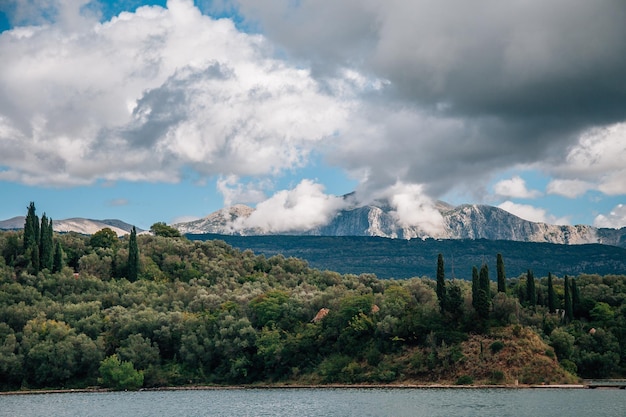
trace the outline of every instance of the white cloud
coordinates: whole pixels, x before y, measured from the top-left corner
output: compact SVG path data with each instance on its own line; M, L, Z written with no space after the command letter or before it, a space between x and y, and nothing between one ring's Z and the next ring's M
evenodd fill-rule
M38 26L17 28L0 34L0 54L3 58L0 74L0 163L3 179L31 184L79 185L91 183L97 179L143 181L179 181L182 166L191 166L202 175L274 175L287 169L304 165L310 150L345 127L350 104L329 95L307 71L272 58L273 51L263 36L240 33L229 19L215 20L201 14L190 0L169 0L166 8L143 6L133 13L125 12L107 22L99 23L76 12L84 0L52 2L62 16L68 10L75 24L67 25L61 20Z
M527 189L525 180L519 176L515 176L510 179L502 180L494 185L494 190L497 195L505 197L531 199L541 196L541 192L537 190L529 190Z
M523 219L534 222L553 224L565 225L569 224L568 218L557 218L549 214L544 208L536 207L531 205L515 203L511 201L506 201L498 205L498 207Z
M293 190L281 190L268 199L258 204L255 211L247 218L237 220L233 226L235 229L242 228L259 228L270 233L275 233L308 230L327 223L337 212L347 205L342 198L325 194L323 186L310 180L302 180Z
M572 193L576 191L582 192L584 188L597 190L608 195L626 194L626 168L624 164L626 157L626 121L601 128L593 128L582 134L577 144L571 147L568 152L565 161L552 169L560 178L569 179L569 183L564 181L556 184L565 184L565 189Z
M564 179L555 179L550 181L548 185L546 190L548 194L554 194L562 196L573 199L579 197L583 195L589 190L593 188L593 184L589 182L574 179L570 180Z
M596 217L594 221L594 226L602 228L621 228L626 226L626 205L622 204L618 204L611 212L605 215L601 214Z
M264 190L271 188L273 184L267 180L258 182L241 183L238 177L231 175L227 177L220 177L217 181L217 190L223 197L225 206L231 206L237 204L255 204L265 200L267 197Z
M432 199L425 194L422 185L414 184L406 184L398 182L380 194L377 198L384 198L388 200L393 208L395 209L393 213L397 218L401 226L406 227L417 226L433 237L439 236L444 232L443 219L441 214L434 206Z

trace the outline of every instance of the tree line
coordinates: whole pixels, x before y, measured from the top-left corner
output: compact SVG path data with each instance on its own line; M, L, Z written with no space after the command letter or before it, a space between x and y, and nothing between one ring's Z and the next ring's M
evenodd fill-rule
M82 387L99 385L116 389L193 384L230 384L289 381L303 383L383 383L409 381L430 382L532 383L570 381L578 377L623 377L626 372L626 276L616 275L593 275L533 277L532 271L514 278L506 278L503 254L496 255L496 280L491 280L487 263L471 269L471 280L446 279L443 255L438 256L436 278L416 277L404 280L380 279L371 274L343 274L311 268L302 260L278 255L267 258L249 251L238 251L221 241L189 241L163 224L153 225L153 233L120 237L107 228L91 236L51 233L53 247L61 250L60 268L41 263L42 246L44 222L30 216L23 231L0 232L0 384L2 389ZM46 219L45 227L51 230L51 220ZM39 251L38 266L33 254Z

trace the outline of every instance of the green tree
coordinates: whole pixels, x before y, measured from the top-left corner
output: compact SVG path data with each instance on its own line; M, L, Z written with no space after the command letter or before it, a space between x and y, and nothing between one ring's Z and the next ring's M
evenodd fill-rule
M133 225L130 235L129 239L128 256L128 266L127 270L128 274L127 278L132 282L137 280L139 273L139 252L137 242L136 229Z
M64 253L61 244L57 241L54 246L55 247L54 252L52 270L53 273L59 272L63 269L64 265Z
M532 270L528 270L527 274L526 287L526 296L527 302L529 307L535 307L537 303L537 298L536 285L533 272Z
M112 229L105 227L92 235L89 241L90 246L94 248L110 248L114 246L118 241L118 237L116 233Z
M489 299L491 298L490 284L489 271L487 264L483 264L483 265L480 270L479 277L479 289L483 290Z
M572 322L573 316L573 312L572 299L569 276L565 275L564 282L564 304L565 314L564 318L566 323Z
M571 286L572 311L573 311L572 317L580 317L581 313L581 305L580 292L577 286L576 279L572 278L570 282Z
M111 388L115 390L137 390L143 386L144 378L143 372L136 370L131 362L125 361L121 361L117 355L112 355L103 360L99 368L100 376L99 381L104 387Z
M506 292L506 279L505 272L504 263L502 255L499 252L497 255L497 280L498 292Z
M478 270L476 266L473 266L472 271L472 306L473 306L475 310L477 310L478 302L478 292L480 288L479 278L479 274Z
M556 296L554 291L553 282L553 277L550 271L548 274L548 292L547 303L548 309L550 313L555 313L556 311Z
M39 219L36 214L36 210L34 202L31 202L28 208L27 215L25 219L24 232L23 246L25 251L31 250L34 246L38 246L39 242L40 235L39 228Z
M39 246L40 266L41 270L45 269L52 270L53 264L54 249L53 236L52 219L49 219L44 212L41 219L40 234Z
M181 237L180 232L176 228L169 226L163 222L157 222L150 227L150 231L156 236L169 237Z
M437 284L436 292L440 308L440 312L442 313L445 311L446 303L446 291L445 280L444 263L443 254L438 254L436 282Z

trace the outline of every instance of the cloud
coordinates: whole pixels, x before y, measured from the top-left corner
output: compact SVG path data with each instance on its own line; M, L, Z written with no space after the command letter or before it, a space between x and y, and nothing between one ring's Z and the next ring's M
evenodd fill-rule
M341 197L331 196L324 193L324 186L309 180L304 180L291 190L281 190L268 199L257 204L256 209L247 219L238 218L233 227L236 229L241 228L260 228L269 233L291 232L311 229L325 224L340 210L346 206L346 202Z
M202 14L191 0L169 0L166 7L143 7L99 23L96 4L85 0L9 0L15 7L11 20L21 26L0 34L0 180L35 185L71 186L118 180L165 182L179 182L183 170L193 169L201 179L218 178L218 188L227 203L264 201L272 190L273 179L308 164L311 154L359 179L359 195L395 195L396 213L412 225L415 220L404 208L413 203L430 219L428 200L454 193L485 201L493 173L530 165L555 177L546 191L574 198L593 188L609 195L626 194L625 144L626 128L626 5L616 0L559 0L469 4L463 0L297 0L223 0L200 3L211 9L237 13L238 25L257 32L242 33L230 19L214 19ZM506 198L539 197L518 176L497 184L498 192ZM438 229L435 217L429 227Z
M510 201L506 201L498 205L498 207L523 219L534 222L553 224L565 225L569 224L568 218L556 218L555 216L549 215L547 211L542 208L524 204L518 204Z
M275 175L287 169L304 165L312 148L345 127L349 103L330 95L307 71L273 58L273 49L262 36L240 33L229 19L216 20L202 15L190 0L170 0L166 7L142 7L133 13L125 12L109 21L99 23L78 11L85 1L49 1L55 10L54 16L70 15L84 24L65 25L59 18L38 26L19 27L0 34L0 54L4 57L0 73L0 166L4 167L1 179L31 184L70 186L93 183L96 179L171 182L180 180L182 167L191 167L204 176L221 175L230 176Z
M589 190L593 188L593 184L589 182L574 179L572 180L560 179L556 179L551 181L547 186L547 194L553 194L560 195L569 198L575 198L579 197L583 195Z
M531 199L541 196L541 192L537 190L528 190L524 179L519 176L515 176L510 179L500 181L494 185L494 190L497 195L505 197Z
M398 182L380 194L375 197L378 199L383 198L387 200L393 209L392 213L397 219L400 225L405 228L417 226L423 230L431 236L436 237L442 235L444 231L444 224L442 215L434 206L434 202L424 192L422 185L412 184L406 184Z
M622 204L618 204L611 212L605 215L601 214L596 217L594 221L594 226L602 228L621 228L626 226L626 205Z
M264 201L267 197L264 191L272 187L271 182L267 181L241 183L238 177L231 175L227 177L220 177L217 181L217 186L218 192L222 194L225 206L231 206L237 204L255 204Z
M289 56L310 64L317 79L333 76L346 67L386 82L377 95L368 96L351 118L353 130L342 137L331 159L367 181L369 187L392 186L398 178L407 183L424 184L427 194L438 197L453 189L485 196L484 186L492 173L523 164L532 164L548 172L588 128L622 122L626 109L626 28L626 7L621 3L609 0L595 2L562 0L519 2L498 5L492 2L468 3L461 0L433 1L327 0L323 1L239 0L233 2L247 21L258 26L268 38L283 47ZM606 193L617 193L619 182L608 177L603 189Z
M129 204L129 200L124 198L119 198L117 199L109 200L107 203L107 205L112 206L125 206Z

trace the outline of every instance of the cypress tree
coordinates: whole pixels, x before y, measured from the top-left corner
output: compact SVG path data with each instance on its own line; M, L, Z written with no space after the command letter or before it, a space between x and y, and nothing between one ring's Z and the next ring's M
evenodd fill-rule
M565 312L564 319L566 323L572 322L573 317L573 311L572 298L570 286L570 282L569 277L565 274L564 283L564 306Z
M572 277L571 282L570 280L571 286L572 309L573 315L572 313L572 318L576 317L580 317L580 293L578 287L577 289L576 279Z
M506 292L506 280L504 264L502 255L499 252L497 255L497 284L498 292Z
M28 211L25 219L24 232L23 247L25 252L34 247L32 246L38 245L39 235L39 220L36 214L36 210L34 202L31 202L28 208Z
M54 248L53 239L52 220L47 218L46 214L44 213L41 220L39 249L40 263L41 270L45 269L52 270L53 264Z
M490 289L490 285L489 270L487 264L483 264L483 265L480 270L479 277L479 288L484 291L488 298L489 300L491 297Z
M129 240L129 245L128 252L129 250L128 259L128 278L131 282L137 280L139 271L139 253L137 243L136 233L136 229L133 225L130 235Z
M487 319L489 315L491 304L490 283L488 266L484 263L480 270L478 278L478 289L476 299L476 304L475 308L479 316L483 319Z
M436 291L440 307L440 311L442 314L445 310L446 302L446 297L445 276L443 255L439 253L438 257L437 268L437 276L436 280L437 284Z
M551 272L549 272L548 275L548 288L547 303L548 309L550 313L555 313L556 311L556 298L553 286L553 278Z
M479 281L479 275L478 270L476 266L473 266L472 271L472 305L476 311L477 309L478 311L478 292L480 288Z
M56 241L55 245L52 269L53 274L54 273L59 272L63 269L64 263L63 259L64 255L63 250L60 243Z
M529 307L535 307L537 303L537 295L534 276L532 270L528 270L527 274L526 289L526 297Z
M480 288L477 295L477 305L476 310L478 314L481 319L487 319L489 315L490 307L490 301L488 296L484 289Z

